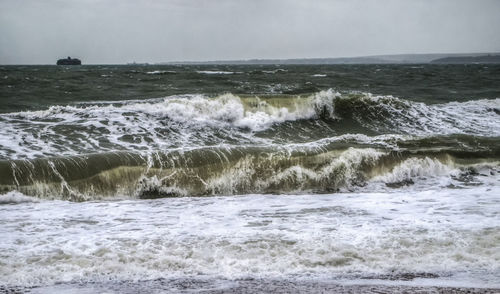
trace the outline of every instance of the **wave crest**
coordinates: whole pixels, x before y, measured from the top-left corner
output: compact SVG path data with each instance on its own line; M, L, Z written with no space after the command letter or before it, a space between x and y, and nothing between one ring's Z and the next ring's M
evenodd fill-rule
M214 97L199 95L186 95L140 101L128 101L60 106L53 106L45 110L0 114L0 158L27 158L127 150L152 152L185 146L203 146L221 144L262 144L312 141L349 133L360 133L370 135L390 134L397 135L427 136L461 134L490 137L500 136L500 99L471 101L462 103L457 102L429 105L388 96L377 96L367 93L341 94L330 89L309 95L278 95L266 96L226 94Z
M460 186L479 181L485 181L488 175L497 176L498 164L493 163L479 174L469 172L469 168L476 169L475 165L484 165L484 156L492 154L481 152L458 152L430 149L393 151L383 148L345 147L343 142L332 141L301 145L259 147L255 146L210 147L175 150L145 154L122 152L95 154L87 156L67 157L28 160L0 161L0 191L19 191L24 194L43 198L82 201L105 198L151 198L189 196L233 195L255 193L326 193L358 190L379 183L396 188L418 181L427 184L435 185L432 178L443 178L445 187L453 180Z

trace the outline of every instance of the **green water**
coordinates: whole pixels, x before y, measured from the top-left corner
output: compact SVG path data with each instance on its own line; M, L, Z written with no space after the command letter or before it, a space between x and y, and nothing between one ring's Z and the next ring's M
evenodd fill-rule
M438 103L500 97L500 65L429 65L337 65L229 66L170 66L154 65L144 66L122 65L45 66L0 66L0 112L41 109L51 105L87 101L138 99L197 93L213 95L229 92L236 94L297 94L310 93L333 88L342 91L361 91L384 95L391 95L428 103ZM217 75L201 74L196 71L218 71L235 72L238 74ZM146 74L156 71L165 72L162 74ZM315 74L327 75L324 77L314 77Z

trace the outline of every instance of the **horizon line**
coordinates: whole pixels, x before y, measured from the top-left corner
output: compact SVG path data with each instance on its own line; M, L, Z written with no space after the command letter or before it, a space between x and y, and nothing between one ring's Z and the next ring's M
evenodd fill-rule
M466 55L487 55L496 54L500 55L500 49L499 51L481 52L463 52L461 53L457 52L451 53L405 53L387 54L365 55L352 56L348 57L347 56L333 57L305 57L283 58L260 58L224 59L202 60L181 60L167 61L141 62L133 61L118 63L87 63L81 65L129 65L133 64L161 65L169 64L210 63L214 64L221 63L239 62L266 61L282 61L305 60L319 60L324 59L324 60L347 59L372 58L394 57L403 56L445 55ZM27 65L56 65L53 63L0 63L0 66ZM394 61L394 64L403 63ZM83 61L81 57L75 57L82 60ZM390 64L390 62L385 62L386 64ZM423 62L414 62L418 64ZM404 62L408 64L412 62Z

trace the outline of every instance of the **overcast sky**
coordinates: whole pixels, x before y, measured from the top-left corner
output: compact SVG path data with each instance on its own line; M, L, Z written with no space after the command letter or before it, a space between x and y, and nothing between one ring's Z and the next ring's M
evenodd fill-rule
M214 60L268 58L344 57L370 55L407 53L500 52L500 0L0 0L0 64L42 63L53 64L59 58L70 55L81 58L84 63L102 63L153 62L191 60Z

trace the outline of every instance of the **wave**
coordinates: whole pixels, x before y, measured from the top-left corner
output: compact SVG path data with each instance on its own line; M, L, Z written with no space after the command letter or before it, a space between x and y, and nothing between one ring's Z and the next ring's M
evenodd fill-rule
M14 190L9 192L5 194L0 194L0 205L5 204L14 204L30 202L37 202L41 201L37 198L27 196L19 192Z
M282 72L282 73L287 72L289 71L285 69L277 68L279 69L271 70L266 70L256 71L253 73L261 73L270 74L274 74Z
M20 157L35 157L52 156L58 154L73 155L98 151L133 150L161 150L178 146L207 145L225 143L245 143L262 141L252 134L267 129L274 124L290 121L312 118L316 115L315 108L322 106L331 108L331 95L317 95L310 99L286 98L261 99L257 97L248 97L244 98L230 94L226 94L212 98L199 95L187 95L143 102L125 102L109 104L65 106L53 106L46 110L22 112L0 115L0 156L5 158Z
M335 99L335 114L344 119L352 119L372 130L383 132L393 131L393 132L417 135L442 134L472 134L482 136L500 136L500 98L477 100L465 102L456 102L428 105L424 103L414 102L390 96L377 96L361 93Z
M331 90L306 95L242 95L226 94L214 97L199 95L183 95L154 99L60 106L53 106L45 110L0 114L0 158L31 158L61 155L74 155L97 152L127 151L132 150L138 152L163 150L185 146L202 146L222 144L259 144L304 142L351 133L358 133L372 136L384 134L407 135L423 137L439 135L464 134L487 137L500 137L500 99L481 100L428 105L388 96L377 96L367 93L342 94Z
M158 70L154 70L156 71L152 71L146 72L146 74L151 75L161 75L170 74L174 74L177 72L175 71L170 71Z
M376 185L381 183L388 188L408 185L421 180L426 183L426 177L446 177L448 184L459 186L476 181L478 174L497 177L499 150L437 149L431 145L410 150L366 147L358 140L359 146L355 148L353 142L342 140L319 141L311 144L301 144L265 146L231 146L182 149L142 154L130 152L101 153L81 156L59 157L41 159L0 161L0 191L6 192L15 190L27 195L43 198L82 201L109 197L148 198L191 196L235 195L253 193L327 193L357 190L372 184ZM480 168L486 170L479 173Z
M204 71L198 71L196 72L200 74L217 75L227 75L236 74L240 74L243 72L239 72L223 71L211 71L208 70Z

